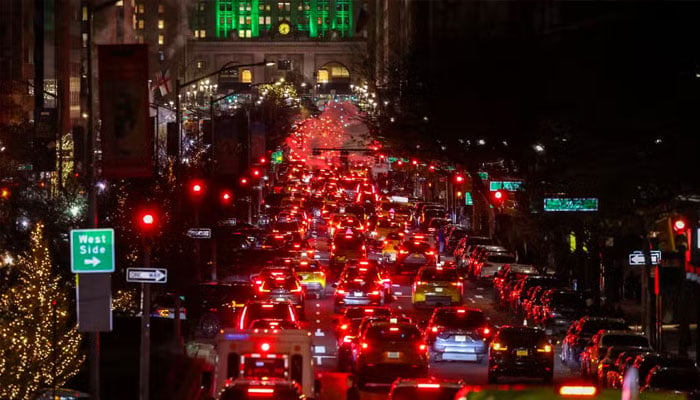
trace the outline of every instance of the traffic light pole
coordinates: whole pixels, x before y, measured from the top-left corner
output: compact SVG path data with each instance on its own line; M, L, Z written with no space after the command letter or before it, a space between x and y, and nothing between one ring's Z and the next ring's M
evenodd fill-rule
M142 298L141 334L140 359L139 400L149 400L149 395L150 358L150 318L151 302L150 283L141 283ZM148 239L144 239L143 245L144 257L144 268L150 268L150 246ZM180 310L175 311L179 313Z

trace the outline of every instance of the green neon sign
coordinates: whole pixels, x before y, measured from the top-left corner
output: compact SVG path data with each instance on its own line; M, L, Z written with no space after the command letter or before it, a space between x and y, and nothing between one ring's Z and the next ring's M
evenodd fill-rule
M598 211L599 202L597 198L544 198L544 212L593 212Z

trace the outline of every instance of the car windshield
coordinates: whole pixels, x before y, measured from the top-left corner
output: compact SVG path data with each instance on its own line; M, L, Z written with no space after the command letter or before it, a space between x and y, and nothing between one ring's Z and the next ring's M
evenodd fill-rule
M515 261L515 257L511 255L489 255L487 258L487 262L498 263L508 263L513 262Z
M619 346L642 347L649 347L649 343L647 338L643 336L635 335L625 335L607 334L609 335L604 335L601 341L601 345L606 346Z
M344 238L335 242L336 250L360 250L363 245L363 240L360 238L356 238L348 239Z
M383 324L369 327L365 335L365 340L372 342L377 342L381 343L386 342L411 342L420 340L421 334L419 330L414 326L396 326Z
M456 310L452 310L448 311L438 312L435 321L436 324L441 326L459 329L475 329L483 326L486 321L482 312L476 311L470 311L460 312Z
M425 269L421 271L419 278L422 281L445 281L456 282L459 280L459 276L456 270L452 269L441 269L432 268L428 269Z
M448 387L442 386L436 387L433 385L423 385L422 388L420 384L417 386L413 386L397 387L392 390L392 400L413 400L417 399L426 400L453 400L460 388L458 386L454 387Z

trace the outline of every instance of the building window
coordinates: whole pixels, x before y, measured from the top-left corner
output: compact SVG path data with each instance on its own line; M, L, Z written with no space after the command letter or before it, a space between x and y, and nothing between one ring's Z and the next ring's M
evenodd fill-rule
M205 62L202 60L197 60L196 64L196 68L199 70L203 70L205 67Z
M139 35L138 38L138 43L142 44L144 43L144 39L143 35Z
M317 75L317 82L320 83L327 83L329 80L329 74L327 69L319 69Z
M163 14L165 11L165 6L163 4L159 4L158 7L158 12L159 14Z
M145 12L145 5L143 4L138 4L137 9L137 13L142 14L146 13Z
M138 29L144 29L144 20L140 19L139 21L138 19Z
M88 8L86 7L82 7L82 21L88 21Z
M199 31L199 37L202 38L206 38L206 30L203 29Z
M160 34L158 36L158 43L159 45L163 45L164 43L164 35Z
M252 83L252 73L250 69L242 69L240 72L240 82L245 83Z
M165 23L163 19L159 19L158 22L158 29L164 29L165 27Z
M195 38L199 38L199 31L197 30L194 31L194 36Z

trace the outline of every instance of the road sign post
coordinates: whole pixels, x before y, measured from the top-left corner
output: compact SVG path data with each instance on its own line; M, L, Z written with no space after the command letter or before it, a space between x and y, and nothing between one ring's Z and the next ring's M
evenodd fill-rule
M114 230L110 228L101 228L99 229L81 229L71 230L70 242L71 254L71 271L74 273L109 273L114 272L115 266L114 237Z
M167 283L167 270L162 268L127 268L127 282L138 283Z

